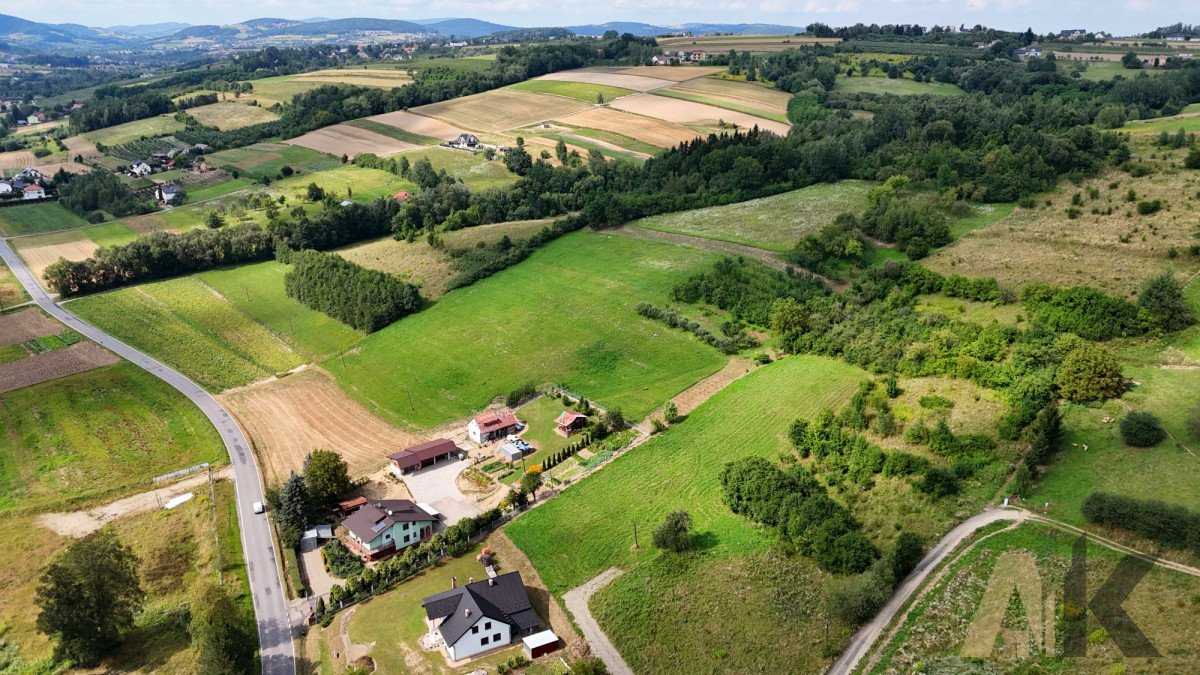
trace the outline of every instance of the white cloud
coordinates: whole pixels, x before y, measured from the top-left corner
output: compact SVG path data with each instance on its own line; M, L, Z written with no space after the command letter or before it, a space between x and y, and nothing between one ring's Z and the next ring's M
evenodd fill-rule
M857 11L859 7L857 0L807 0L804 5L803 11L813 13L844 13Z

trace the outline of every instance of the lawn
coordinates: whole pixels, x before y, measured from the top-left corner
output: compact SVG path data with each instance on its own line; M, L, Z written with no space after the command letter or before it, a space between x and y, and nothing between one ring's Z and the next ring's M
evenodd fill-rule
M311 359L319 360L349 348L361 338L362 334L319 312L310 309L285 294L283 280L287 267L279 263L272 261L262 263L206 272L199 275L201 281L217 291L236 308Z
M1080 526L1087 524L1079 510L1083 501L1092 491L1106 491L1143 499L1156 499L1200 511L1200 493L1195 486L1200 460L1168 439L1153 448L1135 448L1125 445L1119 438L1118 422L1126 412L1118 402L1092 406L1068 405L1064 411L1064 437L1060 452L1027 501L1035 506L1050 502L1050 516ZM1200 449L1200 442L1186 430L1186 419L1196 408L1196 392L1200 391L1200 371L1165 369L1154 366L1126 367L1124 375L1139 383L1120 399L1133 409L1149 411L1158 416L1168 430L1195 452ZM1114 421L1104 423L1105 416Z
M87 222L55 201L0 208L0 234L11 236L39 233L84 226Z
M24 288L4 263L0 260L0 311L15 304L23 303L30 299Z
M537 455L539 463L549 454L565 448L576 439L561 436L556 431L555 420L565 409L561 400L548 396L542 396L518 408L516 412L519 419L528 425L528 429L522 435L524 439L534 444L542 454Z
M188 109L187 112L205 125L212 126L224 131L276 120L279 115L257 106L229 101L225 101Z
M90 503L112 495L148 489L151 477L203 461L223 463L227 455L214 429L202 413L177 391L130 363L120 363L0 395L0 511L40 508L44 506Z
M528 555L552 592L558 594L575 587L610 567L650 561L657 553L649 543L649 532L670 510L687 509L693 518L696 532L706 540L707 553L719 557L748 555L766 548L769 540L764 531L730 512L720 497L719 475L725 464L740 457L759 456L774 458L789 447L785 431L795 417L814 417L823 407L837 408L851 396L866 373L840 362L818 357L794 356L760 368L721 390L678 425L615 460L611 465L508 526L509 537ZM641 550L632 550L632 521L639 523Z
M776 251L787 251L803 237L832 222L838 214L844 212L860 213L867 207L866 196L872 184L862 181L846 180L833 184L819 184L773 196L733 204L649 217L629 223L644 228L721 240Z
M449 175L462 181L473 191L505 187L515 182L519 177L510 172L500 159L488 161L482 154L475 154L459 150L437 147L432 147L426 150L414 151L405 154L412 163L421 157L428 158L435 170L440 171L445 169Z
M170 113L80 134L84 138L93 143L99 143L110 147L129 143L145 137L155 137L169 135L183 129L185 125L177 120Z
M670 89L660 89L652 92L657 95L709 105L724 109L747 114L782 123L791 123L785 114L768 110L746 104L713 97L689 91Z
M902 96L913 95L958 95L964 93L956 85L937 82L919 82L907 79L893 79L885 77L839 77L836 82L833 91L848 94L866 93L879 94L890 94Z
M206 389L217 391L246 384L301 365L305 360L282 340L239 310L196 277L184 277L81 298L70 303L71 309L93 324L140 349L156 356L195 380Z
M510 88L522 91L550 94L567 97L590 103L598 103L597 97L602 96L605 102L624 96L636 93L631 90L619 87L603 84L534 79L511 85Z
M715 256L701 251L601 234L578 233L563 238L534 253L528 260L467 288L448 293L433 306L367 337L352 351L325 364L345 389L376 413L411 429L435 426L468 415L525 382L560 382L605 405L623 408L627 416L637 419L676 393L720 368L726 357L688 335L637 316L635 308L639 301L663 303L671 286L713 262Z

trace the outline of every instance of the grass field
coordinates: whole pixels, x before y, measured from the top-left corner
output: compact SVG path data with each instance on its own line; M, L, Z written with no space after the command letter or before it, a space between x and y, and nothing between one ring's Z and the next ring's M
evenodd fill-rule
M339 159L304 147L277 143L260 143L254 145L216 152L209 155L207 160L210 165L232 171L236 170L241 176L257 179L265 176L275 180L284 165L309 172L315 172L335 168L341 165Z
M4 263L0 260L0 311L15 304L26 302L30 299L24 288Z
M147 137L153 137L169 135L184 129L184 124L174 119L172 115L166 114L88 132L80 135L86 140L93 143L101 143L107 146L114 146L121 145Z
M557 135L562 135L571 142L578 143L590 139L615 146L631 152L647 154L653 156L658 154L662 149L661 147L648 143L614 132L584 127L566 127L570 133L558 134L547 134L548 138ZM552 128L559 126L555 124Z
M274 182L271 187L273 191L287 195L290 202L302 202L308 185L315 182L324 189L326 193L340 199L350 198L362 202L369 202L379 197L390 197L399 191L417 192L418 188L415 183L384 170L364 168L348 164L344 165L339 164L336 168L295 176Z
M643 538L671 510L686 509L691 514L697 534L710 541L705 553L718 556L747 555L765 549L768 539L763 531L729 511L721 500L718 476L727 461L754 455L772 458L788 447L785 430L793 418L814 416L824 407L837 408L852 395L864 372L831 359L796 356L759 369L723 389L689 415L685 421L613 462L610 466L508 526L507 533L530 558L549 588L557 594L573 588L609 567L651 560L657 553L645 538L639 551L632 550L631 521L638 521Z
M562 401L548 396L542 396L518 408L516 412L519 419L528 425L528 429L523 433L523 438L536 446L539 452L536 459L540 462L549 454L564 448L576 439L562 436L556 433L555 420L564 409Z
M230 130L278 119L278 115L263 108L257 106L229 101L215 103L188 109L187 112L205 125L214 126L221 130Z
M287 267L274 261L207 272L199 275L200 280L218 292L236 308L311 359L318 360L347 349L361 338L362 334L323 314L309 309L285 294L283 280Z
M1081 526L1086 524L1079 510L1084 499L1093 491L1106 491L1144 499L1155 499L1200 510L1200 493L1194 487L1200 460L1168 439L1153 448L1135 448L1125 445L1120 439L1117 426L1126 411L1121 402L1134 409L1150 411L1157 416L1171 433L1195 451L1200 448L1200 442L1186 430L1186 417L1195 410L1196 392L1200 390L1200 371L1164 369L1153 366L1126 367L1125 375L1140 384L1116 401L1094 406L1069 405L1064 412L1065 435L1062 449L1028 501L1038 505L1050 502L1050 516ZM1104 424L1103 417L1109 417L1114 421Z
M1063 656L1063 584L1077 536L1043 524L1025 523L1014 529L993 534L947 566L945 574L903 615L896 635L886 640L880 660L864 672L875 674L906 672L996 673L1003 672L1106 673L1142 672L1177 673L1193 672L1200 648L1190 627L1200 618L1200 579L1155 566L1123 595L1122 610L1163 656L1159 658L1126 657L1094 617L1087 619L1085 655ZM1086 588L1099 588L1111 576L1120 559L1119 553L1090 542L1086 552ZM1047 606L1053 607L1051 637L1059 636L1048 651L1029 648L1031 623L1041 632L1043 624L1039 619ZM1001 628L990 645L982 635L974 635L969 628L981 616L998 616ZM986 590L1003 568L1011 585L989 596ZM999 564L999 560L1028 562L1024 568Z
M731 111L738 112L782 123L789 123L786 114L776 111L768 110L763 106L756 106L750 103L724 98L718 98L688 90L684 90L671 88L655 90L654 94L713 106Z
M56 201L0 208L0 235L13 236L38 233L83 226L87 224L81 217L63 207Z
M712 254L600 234L579 233L565 237L534 253L527 261L465 289L444 295L434 306L371 335L350 352L325 364L346 390L378 414L407 427L427 427L464 417L523 383L558 381L608 406L622 407L630 418L638 418L694 382L719 369L725 359L718 352L683 333L640 318L633 309L639 301L661 302L672 285L715 259Z
M243 178L239 178L224 181L201 187L195 187L189 186L185 187L186 193L190 201L195 202L216 198L254 185L249 181Z
M906 79L894 79L883 77L839 77L836 82L833 91L848 94L866 93L879 94L890 94L902 96L915 95L957 95L963 93L956 85L944 83L926 82L918 82Z
M631 225L737 243L775 251L787 251L803 237L832 222L840 212L860 213L867 206L866 197L871 185L863 181L846 180L833 184L820 184L782 194L719 207L712 207L636 220Z
M1132 70L1126 68L1118 61L1102 61L1100 62L1083 62L1084 67L1080 74L1083 79L1095 81L1107 81L1119 76L1127 78L1143 73L1153 76L1158 75L1165 71L1152 69ZM1067 75L1076 69L1076 63L1060 57L1058 61L1060 71Z
M314 72L264 78L252 81L253 92L242 95L268 105L275 102L288 103L294 96L323 85L343 83L359 86L389 88L402 85L411 81L404 70L366 69L328 69Z
M598 96L602 96L604 101L610 101L616 98L634 93L633 90L603 84L534 79L509 86L514 90L557 95L566 97L593 104L598 103Z
M917 311L924 314L941 314L949 318L973 322L984 325L990 324L994 321L1006 325L1017 326L1022 322L1026 309L1020 304L997 305L937 295L923 295L918 298Z
M187 277L129 288L79 299L69 304L72 310L100 328L172 365L209 390L218 391L245 384L300 365L305 361L282 340L244 314L195 277Z
M1164 131L1175 133L1182 130L1188 133L1193 133L1200 130L1200 112L1192 111L1173 116L1132 121L1116 130L1136 134L1158 134Z
M475 154L463 151L440 147L432 147L426 150L414 151L405 154L414 163L418 157L427 157L434 169L438 171L445 169L449 175L462 181L473 190L479 190L510 185L519 178L507 169L503 162L499 160L488 161L482 154Z

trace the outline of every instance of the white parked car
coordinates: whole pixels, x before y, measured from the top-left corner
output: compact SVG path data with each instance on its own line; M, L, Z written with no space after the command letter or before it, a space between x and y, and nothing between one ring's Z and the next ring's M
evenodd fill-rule
M264 503L255 501L253 504L253 512L256 514L263 514L265 510Z

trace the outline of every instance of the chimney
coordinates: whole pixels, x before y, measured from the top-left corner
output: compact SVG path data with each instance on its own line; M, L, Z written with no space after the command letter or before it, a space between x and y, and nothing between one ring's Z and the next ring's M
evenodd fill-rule
M488 582L489 587L494 586L494 578L489 577Z
M471 610L469 608L465 608L464 611L464 617L465 617L469 618L471 614Z
M457 580L456 576L452 576L452 583L451 587L452 589L457 588Z
M468 584L472 584L474 581L473 576L468 578Z

